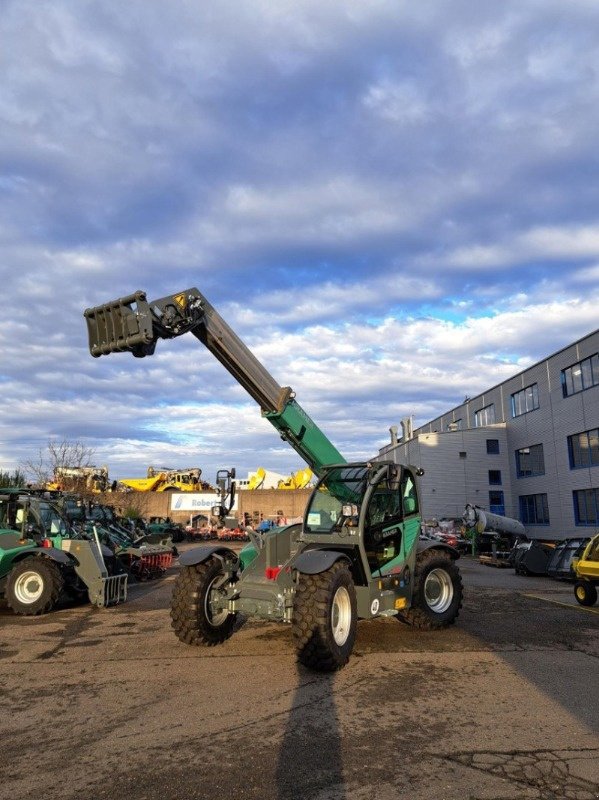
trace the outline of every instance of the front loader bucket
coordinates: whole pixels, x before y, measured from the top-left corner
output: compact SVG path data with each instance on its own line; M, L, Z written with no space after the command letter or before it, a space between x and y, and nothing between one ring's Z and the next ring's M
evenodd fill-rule
M152 324L152 314L144 292L140 291L96 307L87 309L84 313L87 323L90 354L97 357L115 352L131 352L135 355L146 355L155 341Z

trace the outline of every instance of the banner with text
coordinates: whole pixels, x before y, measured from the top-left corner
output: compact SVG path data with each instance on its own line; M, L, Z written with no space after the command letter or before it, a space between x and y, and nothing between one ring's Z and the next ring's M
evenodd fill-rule
M220 504L220 496L215 493L191 493L171 493L170 506L170 511L184 511L210 514L212 507ZM232 511L237 510L237 496L232 509Z

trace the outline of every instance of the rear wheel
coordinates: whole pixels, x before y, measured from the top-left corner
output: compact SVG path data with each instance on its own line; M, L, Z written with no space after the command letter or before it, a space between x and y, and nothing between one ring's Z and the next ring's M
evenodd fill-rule
M357 608L355 588L350 571L346 563L338 561L329 569L317 575L300 575L293 611L293 632L299 662L315 670L329 672L339 669L348 662L355 642L357 622Z
M415 568L412 607L398 613L398 619L418 629L429 630L446 627L454 623L462 604L462 582L459 570L449 553L434 549L423 552L417 559Z
M582 580L576 582L574 589L576 599L578 603L584 606L593 606L597 601L598 596L596 587L589 581Z
M220 561L213 557L203 563L182 568L174 586L171 604L171 625L180 640L190 645L213 646L222 643L232 635L236 618L235 614L228 611L226 601L226 585L229 579Z
M37 615L49 612L57 603L61 595L64 585L63 575L55 562L43 557L29 557L15 565L9 575L6 588L6 597L7 603L14 613L21 615Z

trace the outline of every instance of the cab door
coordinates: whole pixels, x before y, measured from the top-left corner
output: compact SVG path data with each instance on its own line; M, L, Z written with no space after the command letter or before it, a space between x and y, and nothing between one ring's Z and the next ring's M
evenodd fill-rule
M379 576L400 572L420 532L420 518L417 488L413 473L408 469L398 467L395 475L385 475L376 485L370 497L365 520L364 544L371 574Z
M370 570L373 575L382 575L388 572L387 567L400 556L402 547L402 521L403 517L399 476L400 472L398 467L397 476L384 475L378 482L371 493L366 512L364 535L364 544Z

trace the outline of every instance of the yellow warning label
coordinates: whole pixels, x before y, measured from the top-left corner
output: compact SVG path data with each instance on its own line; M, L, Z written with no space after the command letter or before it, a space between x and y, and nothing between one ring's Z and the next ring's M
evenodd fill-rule
M186 297L185 293L181 293L179 294L174 296L174 300L176 304L180 307L181 310L184 310L186 306Z
M407 598L396 598L394 606L396 610L399 610L404 609L407 605Z

